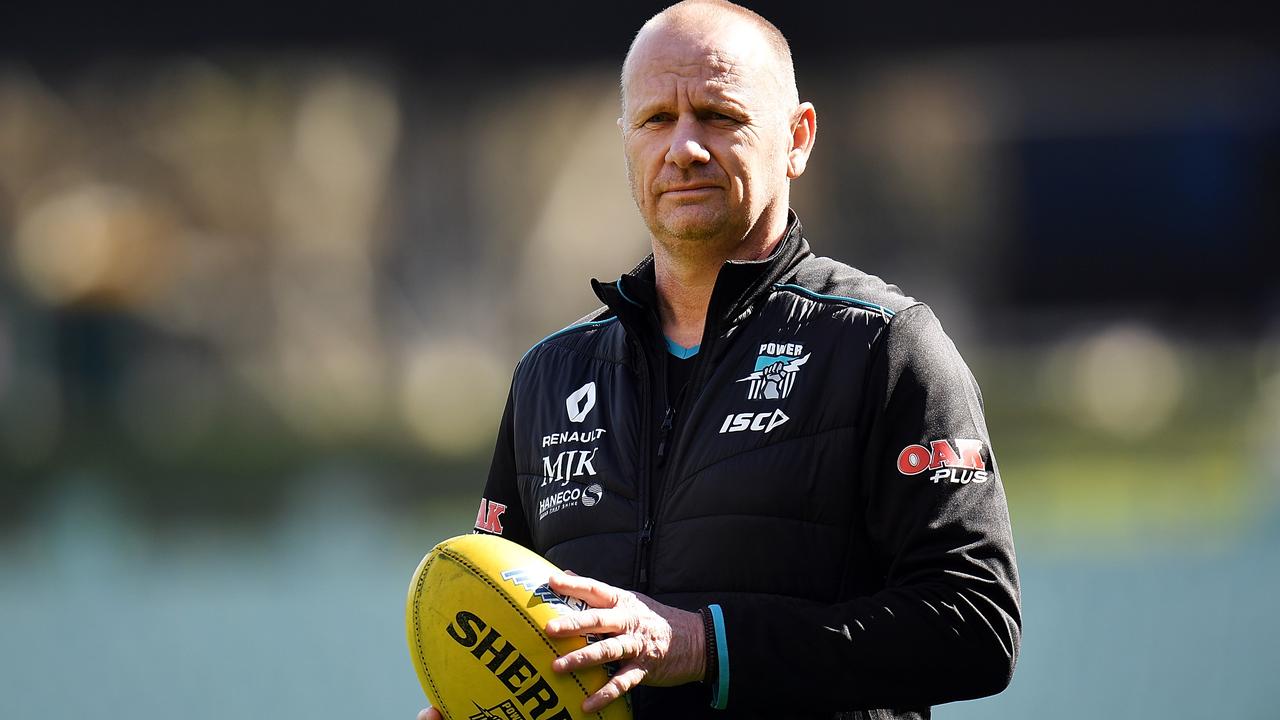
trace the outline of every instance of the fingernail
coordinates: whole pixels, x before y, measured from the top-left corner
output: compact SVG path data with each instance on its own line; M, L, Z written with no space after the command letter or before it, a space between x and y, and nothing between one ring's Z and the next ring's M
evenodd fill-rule
M550 633L554 633L559 632L561 628L559 622L553 620L548 622L546 626L546 632L550 634Z

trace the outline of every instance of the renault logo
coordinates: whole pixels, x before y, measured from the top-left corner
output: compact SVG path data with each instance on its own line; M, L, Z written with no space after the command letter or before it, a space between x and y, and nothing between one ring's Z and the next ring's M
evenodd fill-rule
M594 407L596 402L596 382L591 381L572 393L566 400L566 407L570 422L581 422Z

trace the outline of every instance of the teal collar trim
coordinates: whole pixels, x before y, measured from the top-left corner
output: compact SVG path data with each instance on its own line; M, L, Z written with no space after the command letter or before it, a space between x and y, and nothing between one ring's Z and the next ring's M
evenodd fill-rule
M684 347L664 336L667 349L670 354L681 359L687 359L697 354L700 349L700 344L689 347Z

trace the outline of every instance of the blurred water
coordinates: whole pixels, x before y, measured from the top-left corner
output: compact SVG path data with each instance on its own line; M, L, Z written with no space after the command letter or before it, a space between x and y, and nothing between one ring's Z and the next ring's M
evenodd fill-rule
M131 718L411 718L424 701L406 654L402 612L407 579L423 553L437 540L468 529L472 498L449 498L389 515L356 485L324 477L315 479L282 520L268 528L189 524L180 528L148 526L90 481L75 482L0 546L0 718ZM1024 653L1012 688L996 698L939 707L938 718L1212 717L1274 718L1279 694L1267 680L1280 664L1280 629L1273 607L1280 590L1280 526L1274 519L1229 547L1168 546L1101 557L1027 541L1020 548L1026 618Z
M403 625L404 598L409 578L420 557L440 538L468 530L471 499L443 501L414 515L390 519L352 486L314 486L279 525L267 531L209 526L184 527L161 539L145 534L113 502L86 485L73 486L22 538L0 552L0 649L0 718L101 718L412 718L424 700L407 656Z

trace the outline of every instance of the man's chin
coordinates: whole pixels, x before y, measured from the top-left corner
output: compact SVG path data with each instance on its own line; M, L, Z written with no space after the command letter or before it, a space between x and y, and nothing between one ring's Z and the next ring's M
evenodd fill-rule
M665 213L657 218L657 233L674 239L685 241L705 241L719 239L730 229L728 219L722 213L711 213L692 208L682 208L674 212Z

